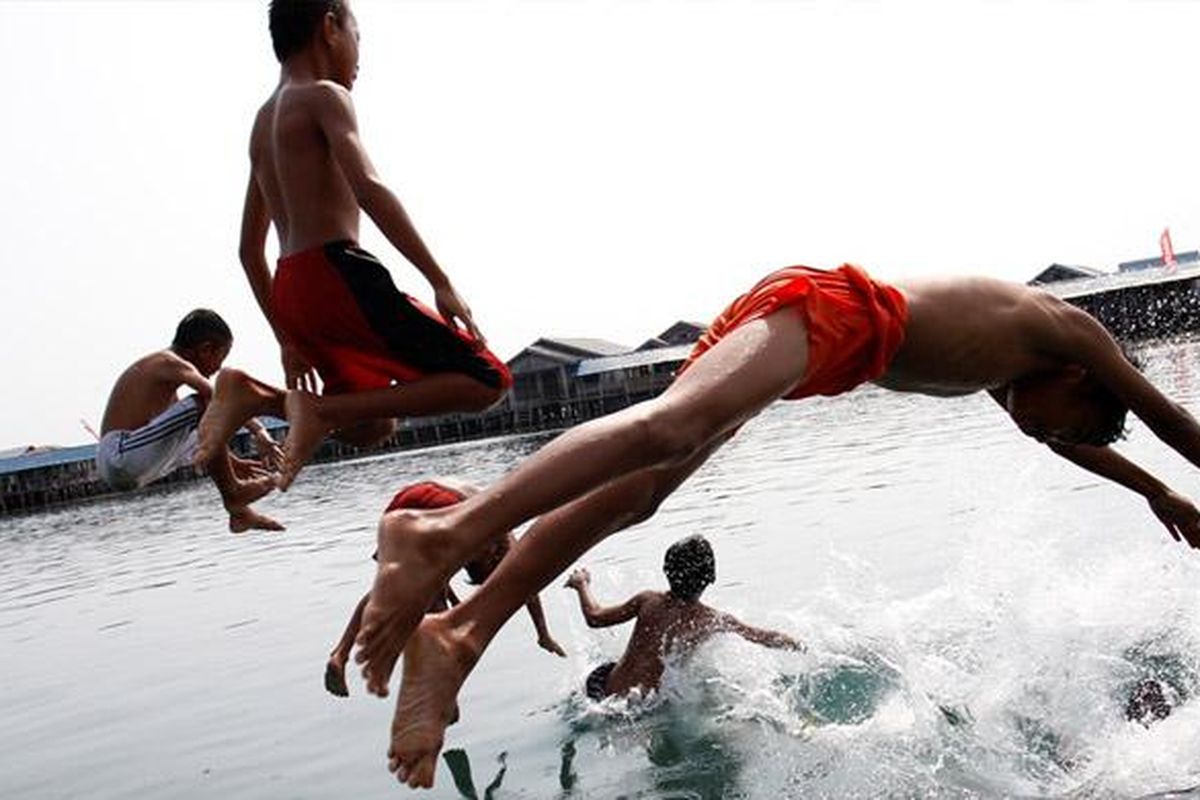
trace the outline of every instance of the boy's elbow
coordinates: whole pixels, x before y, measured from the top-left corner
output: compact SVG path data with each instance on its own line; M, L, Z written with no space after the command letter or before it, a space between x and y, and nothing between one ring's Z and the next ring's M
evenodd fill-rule
M585 622L589 628L598 628L603 627L602 622L599 618L591 615L585 615Z

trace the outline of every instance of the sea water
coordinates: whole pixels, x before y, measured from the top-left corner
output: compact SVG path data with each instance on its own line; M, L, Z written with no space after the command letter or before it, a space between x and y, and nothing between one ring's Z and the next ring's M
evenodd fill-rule
M503 630L461 693L462 721L450 728L431 798L1133 797L1200 785L1200 555L1172 542L1140 498L1071 466L1020 434L986 395L940 401L865 388L846 397L777 404L751 423L645 523L601 544L583 558L600 602L616 603L645 588L662 588L661 554L672 541L697 532L711 539L717 555L717 581L703 599L755 625L783 630L809 644L806 653L771 651L725 636L669 667L660 693L594 704L581 697L582 680L595 663L620 656L629 626L596 631L584 626L575 597L557 581L541 593L551 629L570 654L563 660L540 650L523 612ZM367 695L351 667L351 698L332 698L321 686L325 658L371 578L375 523L391 495L405 483L450 474L486 485L546 440L523 436L307 468L291 491L258 504L289 526L283 534L229 535L214 490L204 482L0 521L0 781L1 798L321 798L406 796L385 769L391 703ZM1194 412L1200 412L1199 346L1176 341L1142 348L1148 377ZM1134 420L1120 450L1185 494L1200 499L1200 473ZM1149 727L1124 719L1131 689L1145 679L1159 680L1174 712Z

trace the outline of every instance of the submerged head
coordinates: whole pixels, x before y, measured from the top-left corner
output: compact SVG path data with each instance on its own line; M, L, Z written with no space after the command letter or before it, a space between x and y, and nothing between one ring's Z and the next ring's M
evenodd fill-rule
M357 21L349 5L349 0L272 0L269 9L269 27L274 51L278 61L282 64L303 53L310 52L329 75L325 75L350 90L357 75L359 55L359 31Z
M1071 364L1060 369L1018 379L1008 385L1006 407L1011 417L1023 433L1039 441L1066 444L1109 445L1124 435L1128 407L1113 391L1100 382L1083 366Z
M698 599L705 589L715 581L715 557L711 546L705 538L699 535L693 535L671 545L666 552L664 559L663 570L667 578L671 595L680 600L692 601Z
M1171 705L1164 693L1163 686L1158 680L1146 679L1138 683L1132 691L1126 705L1125 713L1127 720L1141 723L1147 727L1154 722L1164 719L1171 714Z
M172 343L171 349L181 357L193 364L202 375L209 377L218 371L232 348L233 336L228 324L215 312L208 309L197 309L188 313L179 323Z

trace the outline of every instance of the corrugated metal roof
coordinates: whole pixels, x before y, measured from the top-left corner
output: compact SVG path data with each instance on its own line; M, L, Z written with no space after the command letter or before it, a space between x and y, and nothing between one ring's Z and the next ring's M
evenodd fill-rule
M693 348L692 344L670 347L657 348L618 355L587 359L580 362L576 371L576 377L580 377L634 367L665 362L680 361L686 358Z
M1133 272L1111 273L1096 277L1054 282L1036 287L1064 299L1079 297L1110 291L1200 278L1200 265L1193 264L1181 265L1174 269L1156 268Z

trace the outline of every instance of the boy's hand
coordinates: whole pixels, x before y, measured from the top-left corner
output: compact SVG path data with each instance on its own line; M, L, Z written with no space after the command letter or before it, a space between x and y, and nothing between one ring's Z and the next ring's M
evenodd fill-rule
M559 656L565 658L566 654L560 645L548 634L538 638L538 645L543 649L551 653Z
M282 468L284 453L282 448L271 436L265 428L260 428L254 433L256 451L262 461L269 469L278 470Z
M281 359L284 372L286 388L316 393L317 387L316 372L310 363L293 347L286 344L281 344Z
M456 328L461 324L467 331L481 346L487 343L475 324L469 308L456 291L452 285L447 284L435 290L435 302L437 310L447 324Z
M1200 549L1200 511L1186 498L1167 489L1163 493L1149 499L1150 508L1157 518L1162 522L1176 542L1186 541L1193 549Z
M590 583L590 574L586 568L579 568L574 570L565 582L564 587L577 590Z

